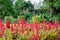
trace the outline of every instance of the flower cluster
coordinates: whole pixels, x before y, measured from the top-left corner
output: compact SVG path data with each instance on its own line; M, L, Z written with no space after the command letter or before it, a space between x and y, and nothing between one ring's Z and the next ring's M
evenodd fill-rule
M43 21L45 22L40 22L40 23L36 21L37 22L30 23L26 22L24 18L23 17L21 22L19 19L17 24L15 21L12 25L12 23L8 21L5 23L4 24L2 20L0 20L0 40L4 40L4 39L7 40L19 40L17 39L22 40L56 40L54 39L59 40L60 35L59 28L60 24L58 22L52 23L49 21L47 22ZM1 39L1 38L2 38L3 39Z

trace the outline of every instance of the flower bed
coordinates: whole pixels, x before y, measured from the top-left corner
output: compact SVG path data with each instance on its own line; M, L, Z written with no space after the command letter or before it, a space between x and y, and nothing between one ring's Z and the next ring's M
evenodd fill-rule
M12 23L8 21L5 23L2 22L2 20L0 20L0 40L60 40L59 37L60 39L60 30L59 32L60 28L59 30L60 26L59 28L60 24L57 22L53 23L49 22L43 22L37 23L39 22L27 23L23 18L21 23L19 19L18 23L15 23L15 21L12 25Z

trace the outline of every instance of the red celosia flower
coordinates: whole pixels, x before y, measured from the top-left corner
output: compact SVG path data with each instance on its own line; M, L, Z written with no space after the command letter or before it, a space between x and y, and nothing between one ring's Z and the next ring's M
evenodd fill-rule
M2 23L2 20L0 18L0 23Z
M26 22L24 18L22 18L22 24L25 24Z
M10 28L10 22L8 22L10 21L6 22L6 27L9 28Z
M25 19L23 17L22 20L22 28L24 28L24 26L26 23Z
M52 23L48 22L48 30L52 29L51 28L51 24Z
M17 33L18 30L17 29L15 21L14 24L12 28L13 32L16 33Z
M2 31L0 33L0 37L3 37L4 33L4 29L3 27L0 31Z
M4 28L2 23L0 23L0 37L3 37L4 33Z
M24 32L24 27L26 23L25 19L23 17L22 20L22 32Z
M47 30L46 23L45 21L43 24L43 28L45 32Z
M39 39L38 36L39 31L37 30L39 30L38 26L39 27L37 22L35 23L36 29L36 35L34 39L34 40L38 40Z
M38 32L39 28L37 27L39 27L37 22L35 23L36 29L36 34L38 37Z
M11 27L10 25L11 28L11 31L13 31L13 25L11 23Z
M23 33L24 31L25 30L21 29L20 32Z
M33 32L34 30L34 24L31 23L30 26L32 30Z
M16 23L14 21L14 27L16 27Z
M38 36L35 36L34 40L39 40Z
M56 27L56 32L58 32L58 24L57 21L54 25L55 29Z
M0 27L1 29L3 25L4 26L2 22L2 20L0 20Z
M13 28L13 33L17 34L17 29Z

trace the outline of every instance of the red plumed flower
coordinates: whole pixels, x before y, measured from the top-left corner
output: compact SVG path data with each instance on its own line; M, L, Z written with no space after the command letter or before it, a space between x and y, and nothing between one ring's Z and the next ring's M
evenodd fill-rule
M43 24L43 28L45 32L47 30L46 23L45 21Z
M34 40L39 40L38 36L35 36Z
M4 33L4 29L2 23L0 23L0 37L3 37Z
M48 30L52 29L51 28L51 24L52 23L48 22Z
M9 28L10 28L10 22L8 22L10 21L6 22L6 27Z
M58 24L57 21L54 25L55 29L56 27L56 32L58 32Z
M34 24L31 23L30 26L32 30L33 32L34 30Z
M24 27L26 23L25 19L23 17L22 19L22 30L20 31L24 32Z
M38 32L39 28L37 27L39 27L37 22L35 23L36 29L36 34L38 37L39 30Z
M0 18L0 23L2 23L2 20Z

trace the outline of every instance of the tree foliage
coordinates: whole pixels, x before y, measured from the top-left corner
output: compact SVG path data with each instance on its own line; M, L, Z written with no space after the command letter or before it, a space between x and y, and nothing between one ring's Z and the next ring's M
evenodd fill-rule
M14 6L11 0L0 0L0 17L1 19L4 19L5 16L13 16L14 18L17 18L18 16L24 15L26 18L32 18L33 15L39 15L43 17L44 14L45 16L48 15L47 17L50 16L52 18L53 16L58 16L58 18L60 18L60 0L44 0L44 3L43 6L36 10L34 10L34 5L32 5L30 1L26 2L24 0L17 0ZM59 15L59 16L58 15ZM26 20L27 20L27 19Z

